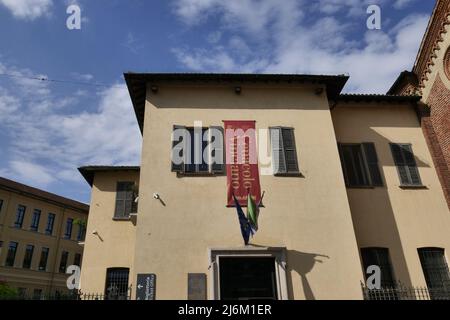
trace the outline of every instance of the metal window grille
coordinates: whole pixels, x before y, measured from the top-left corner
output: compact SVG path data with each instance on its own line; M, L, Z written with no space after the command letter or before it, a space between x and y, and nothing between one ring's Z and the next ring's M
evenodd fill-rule
M427 287L431 289L431 292L433 295L435 290L439 294L443 291L450 291L450 276L448 266L445 258L444 249L440 248L422 248L418 250L419 256L424 274L427 285Z
M105 300L127 300L129 296L129 288L128 284L129 278L129 268L107 268L107 273L105 289Z
M443 288L412 287L406 286L399 282L397 282L394 286L390 287L383 287L380 289L370 289L361 283L363 294L365 300L450 300L450 290Z

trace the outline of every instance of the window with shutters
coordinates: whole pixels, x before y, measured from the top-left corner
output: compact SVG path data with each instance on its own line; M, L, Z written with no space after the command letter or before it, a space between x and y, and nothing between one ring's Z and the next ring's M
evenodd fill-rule
M419 256L424 275L430 294L433 299L433 293L438 294L438 291L443 289L447 292L450 292L450 276L444 249L440 248L419 248L418 251Z
M214 126L207 128L190 128L182 126L174 126L172 137L172 147L171 170L180 174L190 175L201 174L223 174L225 165L224 160L224 146L223 127Z
M399 176L400 182L402 186L421 186L422 184L419 173L416 163L411 144L405 144L391 143L390 145L392 154L397 170Z
M274 174L279 176L286 175L300 175L295 140L294 129L285 127L271 127L270 132L272 152L272 163Z
M376 187L383 186L382 176L379 167L378 159L374 143L348 144L341 144L340 142L339 147L340 158L346 184L347 187Z
M367 278L367 268L372 265L375 265L379 267L381 272L381 288L391 288L395 286L395 280L390 260L389 250L386 248L378 248L370 247L368 248L361 248L361 255L364 268L364 274Z
M116 202L114 215L114 219L129 219L132 212L134 208L135 198L135 183L128 181L117 182L116 197Z

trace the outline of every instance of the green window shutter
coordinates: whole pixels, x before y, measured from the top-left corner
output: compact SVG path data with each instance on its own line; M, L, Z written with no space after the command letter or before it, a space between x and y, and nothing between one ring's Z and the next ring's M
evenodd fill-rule
M401 146L398 144L392 144L394 143L390 144L392 155L397 169L401 184L410 184L410 182L408 174L408 169L405 163L403 158L403 154Z
M362 146L370 176L372 186L383 186L383 183L381 173L380 174L378 159L374 143L363 143Z
M185 157L184 150L186 150L186 131L184 126L180 126L176 125L173 127L172 140L171 161L171 171L174 172L183 172L184 170L184 161L181 163L174 163L173 159L174 159L178 157ZM184 130L184 134L182 136L174 137L175 130L180 130L178 129Z
M271 141L272 153L272 161L274 172L274 174L282 174L287 172L283 144L283 140L282 135L281 128L270 128Z
M125 201L124 184L121 182L117 182L116 197L116 201L114 217L117 218L123 217L125 209Z
M213 173L220 174L224 173L225 164L224 147L224 131L222 127L218 126L212 126L210 132L210 143L214 143L215 150L211 150L211 159L216 159L214 158L221 159L221 163L216 163L216 161L212 162L210 170ZM220 139L217 141L213 140L215 139Z
M134 182L117 182L116 199L116 203L114 217L117 218L124 218L128 217L132 210L132 204L134 200L133 194L133 190Z
M291 128L282 128L283 147L285 155L286 169L287 173L299 173L299 168L298 164L296 147L295 142L294 130Z
M343 147L341 143L338 143L338 153L339 151L340 160L343 172L345 183L345 184L348 188L349 185L348 176L346 168L345 160L344 156Z
M421 185L421 181L417 166L415 160L411 145L407 144L394 144L390 144L395 164L397 168L400 179L402 185Z
M412 149L411 145L402 145L403 154L409 175L410 179L410 183L413 185L421 185L421 181L414 155L412 151Z

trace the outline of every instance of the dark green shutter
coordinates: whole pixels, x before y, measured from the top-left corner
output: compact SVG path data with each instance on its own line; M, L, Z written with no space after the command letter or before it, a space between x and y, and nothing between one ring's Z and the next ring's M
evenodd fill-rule
M276 174L281 174L286 173L286 167L284 151L283 146L283 141L282 137L281 128L271 128L270 131L271 135L272 157L272 161L275 175Z
M346 167L345 158L344 154L343 145L340 143L338 143L338 150L340 158L341 164L341 165L343 172L345 183L345 184L348 188L349 184L348 177Z
M283 145L285 156L286 165L286 169L287 173L298 173L299 171L295 141L294 132L295 131L291 128L284 128L280 131L282 131Z
M371 185L374 186L383 186L383 183L381 175L379 168L378 159L374 143L363 143L362 145L366 160L369 173L371 180Z
M184 135L180 137L176 140L174 140L175 138L173 135L176 129L187 129L183 126L179 126L175 125L173 128L172 139L171 161L171 171L174 172L183 172L184 170L184 162L179 164L175 164L173 160L175 155L183 157L185 156L184 152L186 144L186 135Z
M217 163L214 161L211 165L211 171L212 173L221 174L224 172L225 165L224 146L224 131L222 127L218 126L213 126L209 128L212 129L215 134L214 136L213 136L210 131L210 139L211 139L210 143L214 143L215 146L217 142L213 139L219 139L217 145L220 146L215 149L216 150L211 150L211 159L217 158L222 159L222 163Z
M413 185L421 185L421 181L416 163L414 155L412 151L412 149L411 145L402 145L403 154L404 156L405 162L408 168L408 172L410 177L410 183Z
M397 168L400 179L402 185L421 185L421 180L412 150L411 145L405 144L390 144L392 153L394 160L395 164Z
M410 182L408 176L407 168L403 158L403 155L402 150L399 144L390 144L391 148L391 150L395 164L397 168L401 184L409 184Z
M134 200L133 194L133 190L134 182L117 182L116 201L115 211L114 216L116 218L124 218L128 217L132 210L132 204Z

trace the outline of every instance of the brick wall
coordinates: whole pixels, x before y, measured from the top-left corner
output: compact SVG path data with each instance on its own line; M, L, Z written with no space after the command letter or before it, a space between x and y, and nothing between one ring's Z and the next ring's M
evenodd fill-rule
M426 102L431 109L430 116L422 118L422 127L432 155L435 166L438 172L439 178L443 187L449 209L450 207L450 90L447 88L438 74L433 85L428 99Z

